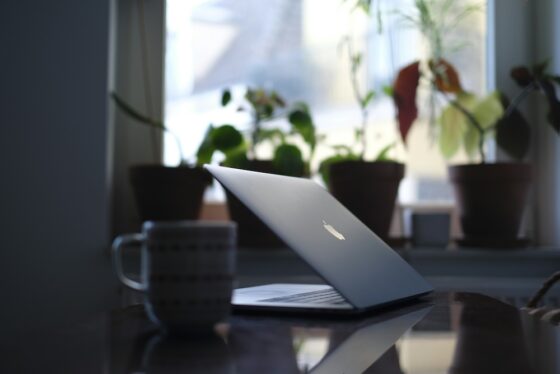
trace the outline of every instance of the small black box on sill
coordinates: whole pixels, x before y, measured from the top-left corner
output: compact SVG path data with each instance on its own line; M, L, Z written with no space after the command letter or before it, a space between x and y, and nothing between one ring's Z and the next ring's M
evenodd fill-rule
M412 245L415 247L447 247L450 237L450 214L446 213L412 213L411 217L412 225Z

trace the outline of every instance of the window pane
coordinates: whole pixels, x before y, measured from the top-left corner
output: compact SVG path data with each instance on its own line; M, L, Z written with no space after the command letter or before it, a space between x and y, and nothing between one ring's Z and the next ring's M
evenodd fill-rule
M314 118L320 132L326 135L326 143L318 148L314 164L331 153L330 144L354 144L354 130L361 123L360 110L354 99L349 73L350 65L346 50L339 47L342 37L350 35L353 49L364 52L364 63L358 77L360 88L377 90L378 98L370 112L367 138L370 145L366 155L372 159L385 145L398 142L392 156L407 164L407 177L400 190L401 201L451 199L446 177L446 162L431 139L428 122L429 102L426 91L421 91L418 98L420 117L410 133L407 148L400 143L392 100L382 94L382 87L392 83L398 69L418 59L426 59L428 52L427 45L417 30L406 26L396 10L412 13L414 0L375 0L370 20L357 10L352 13L350 2L337 0L234 0L200 1L168 0L166 79L166 123L180 136L185 152L191 161L208 124L232 123L242 128L247 127L248 117L231 109L224 109L219 106L221 89L232 86L239 97L247 85L275 89L290 102L302 100L310 104ZM460 71L463 87L481 95L486 88L485 73L486 21L485 11L481 9L449 34L451 42L460 41L466 45L462 48L445 55ZM166 139L165 163L176 163L179 156L172 139ZM377 5L382 15L382 27L377 24ZM452 162L466 161L465 155L459 155ZM269 151L264 146L259 155L265 157ZM458 3L472 3L466 0Z

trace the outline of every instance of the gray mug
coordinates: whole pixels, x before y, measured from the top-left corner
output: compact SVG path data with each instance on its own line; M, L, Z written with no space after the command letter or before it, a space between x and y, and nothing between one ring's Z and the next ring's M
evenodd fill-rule
M232 222L183 221L159 222L148 221L143 224L142 233L122 235L116 238L112 247L114 268L119 280L126 286L145 294L144 302L149 318L167 331L181 333L211 331L215 323L225 320L230 313L234 274L235 270L236 224ZM142 263L140 277L140 282L128 278L123 272L121 250L124 246L142 245Z

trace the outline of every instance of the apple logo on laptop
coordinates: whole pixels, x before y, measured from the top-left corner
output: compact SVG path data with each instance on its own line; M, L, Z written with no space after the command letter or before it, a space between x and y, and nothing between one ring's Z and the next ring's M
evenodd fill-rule
M323 225L326 230L336 238L340 240L345 240L345 237L331 225L329 224L327 224L327 222L323 220Z

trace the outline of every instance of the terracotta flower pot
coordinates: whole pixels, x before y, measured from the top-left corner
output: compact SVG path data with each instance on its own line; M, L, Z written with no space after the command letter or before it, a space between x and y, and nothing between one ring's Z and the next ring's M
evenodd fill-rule
M448 169L450 181L453 185L458 210L466 245L479 246L502 247L515 246L518 242L520 227L531 181L532 170L530 165L519 163L500 163L498 164L477 164L452 166Z
M332 194L336 198L358 218L381 238L387 240L400 182L404 175L404 165L396 162L380 162L347 161L331 164L330 169L329 189Z
M203 195L206 188L212 181L211 177L203 168L186 166L168 167L160 165L138 165L130 168L130 178L140 215L142 221L153 220L159 221L170 220L194 220L198 219L202 205Z
M238 199L226 189L227 202L230 218L238 224L238 244L240 247L253 248L276 248L285 247L283 241L279 238L253 213ZM250 160L245 169L252 171L275 174L275 170L271 161L261 160Z

